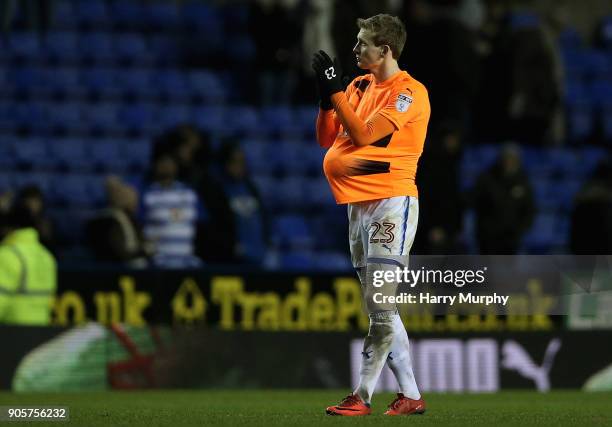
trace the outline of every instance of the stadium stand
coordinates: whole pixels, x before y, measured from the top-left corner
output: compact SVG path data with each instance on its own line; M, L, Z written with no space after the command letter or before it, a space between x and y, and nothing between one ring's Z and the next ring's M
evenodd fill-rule
M151 2L145 9L140 1L85 1L56 0L54 9L53 29L41 39L36 33L16 31L0 43L0 190L31 182L43 187L63 242L79 243L78 233L88 213L104 203L102 177L109 173L131 177L143 174L148 166L153 136L174 125L191 122L210 134L213 145L227 132L240 136L254 180L269 210L274 214L274 246L284 250L281 267L349 268L345 243L330 235L329 239L320 238L335 224L343 223L344 210L335 206L321 172L322 151L313 139L317 105L265 108L251 107L238 98L222 69L185 69L180 29L196 33L199 45L216 52L222 40L231 37L233 49L226 51L228 64L238 64L254 56L253 42L246 30L246 6L239 4L223 7L191 1L179 8L172 2ZM612 141L612 51L586 48L576 33L568 29L560 38L567 83L566 100L569 145L557 149L525 148L523 161L537 193L538 216L524 242L523 251L530 253L562 252L568 244L568 216L573 198L603 153L603 148L584 144L598 131L609 145ZM487 144L468 147L463 154L461 188L468 192L476 176L496 158L499 147ZM469 251L478 251L469 235L473 213L466 212L464 238ZM516 16L513 26L538 25L534 16Z

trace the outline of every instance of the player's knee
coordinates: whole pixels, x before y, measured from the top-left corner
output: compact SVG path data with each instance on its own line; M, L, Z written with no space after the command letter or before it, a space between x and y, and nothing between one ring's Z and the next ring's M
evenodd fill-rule
M395 310L387 310L383 311L375 312L369 315L370 319L370 324L368 336L373 343L380 344L384 344L392 341L394 333L393 320L397 313Z

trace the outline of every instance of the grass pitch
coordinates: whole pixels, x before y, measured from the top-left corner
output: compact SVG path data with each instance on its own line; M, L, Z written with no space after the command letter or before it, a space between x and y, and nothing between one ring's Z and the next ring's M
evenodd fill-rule
M397 426L401 425L462 426L544 426L612 426L612 393L586 393L574 391L561 391L544 394L533 392L505 392L494 394L432 394L424 395L429 408L425 414L405 417L387 417L382 414L395 395L377 394L373 403L373 415L365 417L332 417L324 414L325 407L338 402L348 391L338 391L267 391L253 390L181 391L96 392L48 394L24 394L0 393L0 405L26 406L31 405L60 405L70 407L70 422L22 422L0 423L4 425L50 425L59 426L69 424L75 426L242 426Z

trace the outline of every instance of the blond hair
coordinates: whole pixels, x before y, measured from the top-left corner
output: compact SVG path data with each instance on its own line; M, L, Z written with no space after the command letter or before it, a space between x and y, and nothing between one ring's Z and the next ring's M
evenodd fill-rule
M386 14L379 14L365 19L361 18L357 19L357 25L359 28L370 32L372 36L372 40L376 46L387 45L391 48L393 58L397 60L400 56L406 41L406 30L402 21L397 17Z

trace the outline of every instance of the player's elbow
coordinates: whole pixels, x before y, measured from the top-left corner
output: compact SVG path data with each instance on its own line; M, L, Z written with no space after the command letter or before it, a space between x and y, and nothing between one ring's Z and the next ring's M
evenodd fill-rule
M317 138L317 142L320 147L326 149L330 148L334 141L327 138Z

